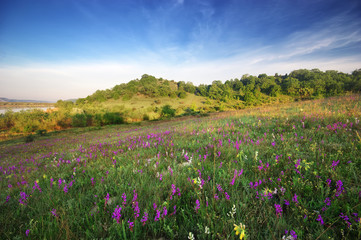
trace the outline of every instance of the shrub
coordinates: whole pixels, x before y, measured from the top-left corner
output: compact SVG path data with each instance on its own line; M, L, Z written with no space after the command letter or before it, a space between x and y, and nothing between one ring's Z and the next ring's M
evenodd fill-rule
M148 114L144 114L143 117L144 122L145 121L149 121L149 119L150 119Z
M35 138L34 135L30 134L31 135L27 135L25 138L25 141L26 143L33 142Z
M164 105L162 108L161 112L161 116L164 117L174 117L175 115L176 110L170 107L172 106L169 105Z
M44 129L38 129L36 132L37 135L41 136L45 136L47 131Z
M70 124L74 127L83 127L87 126L87 118L85 114L76 114L72 116L72 124Z
M110 113L105 113L103 116L104 125L105 124L107 125L112 124L122 124L124 123L124 119L121 117L120 113L116 112L108 112Z

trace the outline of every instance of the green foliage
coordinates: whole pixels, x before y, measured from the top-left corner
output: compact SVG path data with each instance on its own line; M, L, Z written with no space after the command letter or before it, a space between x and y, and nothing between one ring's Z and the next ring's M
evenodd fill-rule
M169 118L170 117L174 117L175 115L176 110L174 109L169 105L164 105L161 110L161 117Z
M37 135L40 136L45 136L47 132L46 129L38 129L36 132Z
M143 117L144 122L145 121L149 121L150 119L150 118L148 114L144 114Z
M79 113L81 114L76 114L72 116L72 126L75 127L86 127L87 125L87 115L83 113Z
M32 142L36 139L35 138L33 134L30 134L25 137L25 142L28 143Z
M187 95L185 91L181 90L179 91L177 91L176 94L179 98L183 99L186 98Z
M120 113L116 112L108 112L103 115L103 121L105 125L114 124L122 124L124 123L124 119L122 117Z

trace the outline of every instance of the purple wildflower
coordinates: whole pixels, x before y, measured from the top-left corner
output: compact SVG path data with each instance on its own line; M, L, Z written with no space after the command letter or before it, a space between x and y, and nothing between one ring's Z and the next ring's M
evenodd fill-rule
M324 222L321 215L318 215L318 219L317 217L316 221L319 221L321 225L324 225Z
M298 203L298 199L296 198L299 197L295 194L292 199L293 202Z
M227 192L225 192L225 196L227 200L230 200L230 197Z
M28 236L30 231L30 229L27 229L25 232L26 236Z
M328 186L330 187L331 185L331 179L327 179L326 181Z
M65 193L68 193L68 188L67 184L65 184L63 189Z
M143 225L144 226L148 220L148 213L146 212L144 212L144 214L141 220L141 221Z
M21 198L19 200L20 204L25 205L26 205L26 203L28 199L26 198L30 197L24 192L20 192L20 196Z
M52 209L51 213L52 213L53 216L58 217L57 212L56 214L56 209Z
M114 211L112 217L112 218L116 219L118 224L120 223L120 219L121 215L120 212L122 208L117 205L117 206Z
M200 203L198 199L197 198L196 203L195 211L198 212L198 210L200 207Z
M164 206L163 211L162 217L165 218L163 217L167 216L168 212L166 206Z
M124 192L121 197L122 197L123 201L122 203L123 207L126 205L126 195Z
M105 205L107 205L109 200L109 194L108 192L105 198L104 197L105 201Z
M131 222L129 219L128 221L129 227L131 230L131 232L134 226L134 222Z
M276 208L276 213L277 217L283 216L282 215L282 208L280 204L274 204L275 210Z
M159 221L160 217L160 212L157 208L156 213L156 215L154 221Z

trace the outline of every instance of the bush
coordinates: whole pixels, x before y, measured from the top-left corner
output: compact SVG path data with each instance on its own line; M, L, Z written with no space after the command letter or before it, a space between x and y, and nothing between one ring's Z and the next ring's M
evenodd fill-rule
M169 105L165 105L162 107L161 116L164 117L168 117L166 118L172 117L176 116L175 115L176 110L170 107L172 106Z
M95 114L93 118L93 124L98 127L102 126L104 125L102 115L100 114Z
M182 91L178 91L178 94L177 94L179 98L183 99L186 98L187 95L186 92Z
M124 123L124 119L121 117L120 113L114 112L108 112L110 113L105 113L103 116L103 120L104 124L108 125L111 124L122 124Z
M30 134L31 135L27 135L25 138L25 141L26 143L33 142L35 138L34 135Z
M45 136L47 131L44 129L38 129L36 132L37 135L41 136Z
M144 122L145 121L149 121L149 119L150 119L148 114L144 114L143 117Z
M72 126L75 127L86 127L87 125L87 118L85 114L76 114L72 116Z

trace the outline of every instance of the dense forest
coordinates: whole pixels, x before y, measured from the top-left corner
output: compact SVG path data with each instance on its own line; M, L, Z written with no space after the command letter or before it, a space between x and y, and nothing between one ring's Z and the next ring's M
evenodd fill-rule
M265 74L254 76L246 74L239 78L231 79L224 82L215 79L210 85L202 84L196 87L190 82L168 80L145 74L139 79L117 85L111 89L99 90L85 98L79 98L75 102L60 100L55 104L56 108L51 111L29 110L16 113L9 111L4 114L0 114L0 129L3 133L18 134L30 134L35 132L42 134L47 131L59 130L74 127L99 126L146 120L155 120L177 116L201 114L206 114L210 112L242 109L255 106L328 97L352 93L357 93L361 91L361 69L356 70L349 74L332 70L323 72L317 69L308 70L301 69L293 71L289 74L269 76ZM147 101L150 103L145 108Z

